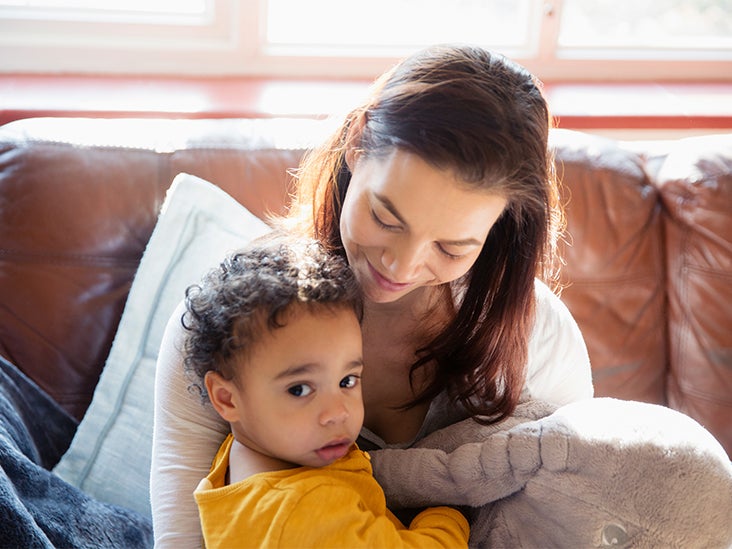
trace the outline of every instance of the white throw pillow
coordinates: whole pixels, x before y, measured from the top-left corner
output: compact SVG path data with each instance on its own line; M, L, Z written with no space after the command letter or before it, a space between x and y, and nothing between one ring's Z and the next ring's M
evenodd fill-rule
M153 404L155 369L158 352L165 326L174 309L184 296L185 289L221 262L225 255L270 230L267 225L217 186L191 175L179 174L172 183L134 279L112 347L89 408L79 426L71 445L54 470L63 479L100 500L124 506L150 517L149 476L153 422Z

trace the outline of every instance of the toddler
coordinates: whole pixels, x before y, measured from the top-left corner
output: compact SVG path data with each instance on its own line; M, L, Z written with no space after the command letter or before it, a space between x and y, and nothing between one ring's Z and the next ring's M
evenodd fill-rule
M361 389L362 370L361 299L358 285L345 261L326 252L317 241L296 240L282 235L269 236L230 256L198 285L188 287L183 325L186 330L185 364L204 397L231 426L231 432L220 448L209 474L195 490L205 544L210 549L218 547L467 547L468 523L459 511L445 507L429 508L415 517L408 529L387 509L383 491L373 477L369 456L355 445L364 417Z

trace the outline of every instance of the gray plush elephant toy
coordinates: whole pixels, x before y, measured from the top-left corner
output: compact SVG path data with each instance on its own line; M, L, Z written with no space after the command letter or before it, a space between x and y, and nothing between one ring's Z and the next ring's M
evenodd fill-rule
M377 479L385 487L388 505L393 508L410 508L444 504L465 507L471 522L471 548L581 548L604 547L664 548L732 548L732 463L718 441L698 423L685 415L659 405L596 397L557 408L535 401L521 403L512 417L496 425L483 426L470 418L436 432L419 442L419 447L402 450L382 450L371 453Z

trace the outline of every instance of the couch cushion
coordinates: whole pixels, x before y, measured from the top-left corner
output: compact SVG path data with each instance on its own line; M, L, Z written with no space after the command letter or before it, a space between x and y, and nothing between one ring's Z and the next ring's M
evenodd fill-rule
M151 455L155 363L165 326L172 312L183 297L186 286L198 281L204 273L218 264L226 254L269 230L268 226L218 187L191 175L181 174L173 182L133 282L112 348L89 407L69 449L54 470L68 482L100 500L124 506L149 516L149 475Z

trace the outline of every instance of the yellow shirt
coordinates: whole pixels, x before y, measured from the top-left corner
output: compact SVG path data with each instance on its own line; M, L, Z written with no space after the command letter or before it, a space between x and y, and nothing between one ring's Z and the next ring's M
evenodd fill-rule
M466 520L458 510L445 507L430 508L417 515L408 529L387 509L383 491L373 477L369 456L354 445L348 455L329 466L319 468L303 467L257 474L231 485L224 484L233 436L229 435L219 450L209 475L201 481L194 494L198 506L205 543L208 549L241 547L264 548L390 548L411 547L423 549L467 547L469 528Z

